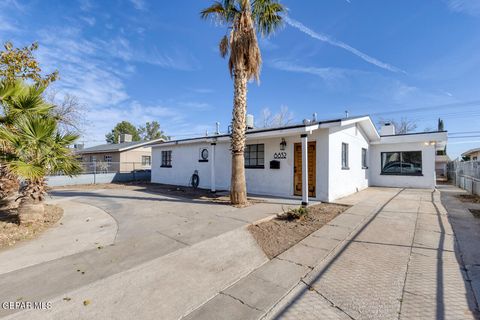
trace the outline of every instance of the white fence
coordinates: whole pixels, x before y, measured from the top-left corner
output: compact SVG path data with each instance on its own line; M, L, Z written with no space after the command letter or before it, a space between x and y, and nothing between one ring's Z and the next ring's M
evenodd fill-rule
M82 172L76 176L71 177L59 174L57 175L52 175L47 177L47 182L49 186L65 186L70 185L93 184L119 182L144 181L151 181L151 167L149 163L127 162L81 162Z
M455 161L448 164L448 177L452 182L455 185L465 190L470 193L480 195L480 161L467 161L463 162L459 161Z

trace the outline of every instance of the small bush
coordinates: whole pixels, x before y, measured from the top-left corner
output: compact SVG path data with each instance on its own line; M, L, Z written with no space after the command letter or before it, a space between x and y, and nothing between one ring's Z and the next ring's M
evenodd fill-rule
M298 208L289 210L289 211L278 214L277 213L277 218L281 220L294 220L299 219L307 215L308 213L308 209L304 207L300 207Z

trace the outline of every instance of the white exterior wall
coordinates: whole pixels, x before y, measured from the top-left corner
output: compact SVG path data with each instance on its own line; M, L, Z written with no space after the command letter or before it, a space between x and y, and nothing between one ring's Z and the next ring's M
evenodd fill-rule
M363 131L354 124L347 127L335 127L330 129L328 155L329 153L329 174L328 183L329 187L328 194L328 200L332 201L339 198L359 191L368 187L369 183L368 178L369 178L368 169L362 169L362 148L367 149L367 167L369 161L368 156L369 142ZM349 146L348 158L349 170L342 169L342 143L347 143Z
M424 188L431 189L435 188L436 183L435 178L435 145L427 145L423 142L417 142L415 143L384 143L371 145L370 152L370 186L393 187L418 188ZM422 151L422 176L381 175L381 152L395 152L397 151Z
M211 145L203 141L190 144L169 145L153 147L152 156L152 182L175 185L188 186L194 170L198 170L200 181L199 188L210 189ZM265 168L261 169L245 168L247 188L248 193L289 197L293 197L294 185L293 179L294 169L294 144L301 142L300 134L295 136L285 137L286 143L286 159L275 159L273 154L281 152L280 147L281 137L265 139L248 139L246 144L264 144ZM328 194L328 129L315 131L307 140L317 142L316 148L317 152L316 159L316 200L327 200ZM231 154L229 148L229 142L217 142L215 154L215 181L217 190L228 190L230 186L231 172ZM172 168L161 168L161 150L172 150ZM200 149L208 147L210 151L209 156L209 162L198 162ZM280 169L270 169L270 160L280 160Z
M184 186L189 185L191 177L195 170L198 170L200 180L199 187L204 188L210 188L210 162L198 162L200 149L207 148L210 150L210 144L204 142L200 143L185 145L172 145L164 148L154 147L152 149L152 182ZM172 167L170 168L161 167L162 158L161 153L162 150L172 150ZM218 165L222 165L222 162L218 161Z

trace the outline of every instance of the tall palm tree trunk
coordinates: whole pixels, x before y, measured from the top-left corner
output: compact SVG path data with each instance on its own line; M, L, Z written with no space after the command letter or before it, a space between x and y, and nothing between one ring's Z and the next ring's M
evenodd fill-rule
M232 125L231 145L232 153L232 171L231 182L230 199L232 204L242 205L247 203L247 198L245 174L244 157L245 142L246 120L247 98L247 74L243 67L244 66L235 66L234 75L234 101Z
M26 224L35 222L44 219L44 206L43 202L46 191L46 185L45 180L42 178L37 180L27 180L21 191L22 193L22 197L19 205L18 212L19 219L21 224Z

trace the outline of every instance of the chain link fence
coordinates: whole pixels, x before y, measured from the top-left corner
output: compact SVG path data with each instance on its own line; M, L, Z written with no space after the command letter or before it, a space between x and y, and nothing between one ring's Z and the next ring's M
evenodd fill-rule
M448 177L451 182L455 185L469 192L470 193L480 195L480 161L454 161L447 164L448 173Z
M60 174L55 174L47 177L47 182L49 186L65 186L70 185L93 184L119 182L144 181L151 181L151 166L149 163L133 162L98 162L81 162L82 172L76 176L70 177Z

